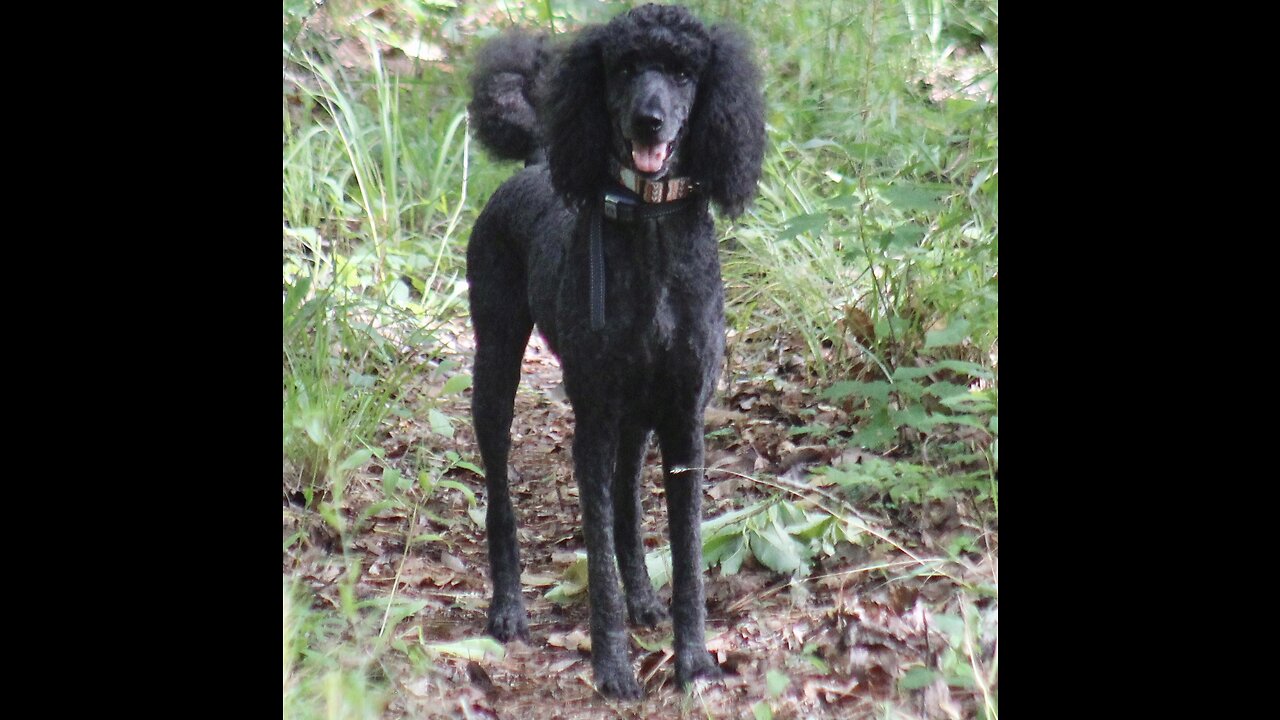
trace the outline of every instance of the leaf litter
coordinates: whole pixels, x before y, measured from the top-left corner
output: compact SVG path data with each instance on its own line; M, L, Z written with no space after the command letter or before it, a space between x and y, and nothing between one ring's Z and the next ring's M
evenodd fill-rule
M697 683L689 695L675 688L670 623L655 629L630 629L634 662L647 697L639 703L615 703L596 694L591 678L588 612L583 591L552 602L547 589L562 585L585 551L571 466L572 413L560 389L559 365L536 334L526 354L512 431L512 483L532 644L513 642L501 653L441 650L484 638L488 595L487 554L483 529L484 480L456 463L440 476L470 490L475 507L461 489L439 485L428 496L415 485L389 506L380 474L395 467L407 478L438 472L449 451L477 466L479 460L469 422L469 391L439 393L442 380L427 369L405 394L453 421L445 434L422 407L389 428L381 442L382 455L357 472L340 500L346 535L336 532L313 512L286 498L284 537L302 537L284 550L284 574L302 580L320 607L341 608L340 585L351 560L360 568L354 595L373 604L416 600L422 607L398 620L387 634L431 657L426 665L395 657L383 663L392 689L384 718L470 717L552 719L594 718L751 717L762 702L776 718L874 716L888 703L909 717L975 717L981 700L972 664L995 677L998 630L998 531L983 524L984 510L960 500L935 499L913 508L862 507L858 518L879 532L816 554L807 575L774 572L746 551L732 573L718 567L706 571L708 649L725 672L723 681ZM740 370L721 389L722 402L708 410L707 483L703 517L713 519L775 496L786 483L811 488L830 485L809 471L831 464L856 464L868 453L803 430L847 423L845 411L824 404L800 380L761 363L750 373ZM646 552L666 546L666 527L659 452L650 446L642 479L643 537ZM457 329L454 367L469 368L467 332ZM946 551L963 535L966 552Z

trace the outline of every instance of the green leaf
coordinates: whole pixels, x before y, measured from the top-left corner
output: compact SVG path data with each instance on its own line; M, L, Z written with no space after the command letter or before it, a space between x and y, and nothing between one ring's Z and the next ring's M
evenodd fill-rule
M851 445L864 447L872 449L878 449L894 441L897 437L897 429L890 420L888 407L880 407L865 421L859 426L851 440Z
M470 387L472 383L471 375L459 374L449 378L441 391L441 395L448 395L461 392Z
M924 388L924 392L938 398L944 402L957 397L962 397L968 400L986 399L984 395L971 391L968 386L943 381L931 384Z
M394 603L387 614L387 625L388 629L393 628L402 621L407 618L418 613L429 603L425 600L403 600ZM375 607L383 603L382 598L377 598L373 605Z
M771 516L779 520L786 529L789 534L794 534L793 526L803 524L807 525L809 519L805 512L792 503L784 500L779 502L770 512Z
M881 402L887 402L889 394L895 387L889 383L882 381L859 382L855 381L841 381L834 383L819 396L826 400L839 401L847 397L860 397Z
M791 682L788 676L774 669L769 669L766 675L767 692L769 697L776 697L780 695Z
M951 645L957 645L962 641L964 630L964 623L963 619L956 615L948 614L936 614L929 617L930 625L948 636Z
M656 652L661 650L665 647L671 647L673 643L673 635L669 634L662 638L658 638L651 642L646 640L637 633L632 633L631 637L640 647L649 652Z
M851 396L861 396L858 390L863 383L855 381L840 381L833 384L821 392L819 398L837 402Z
M892 411L890 415L893 425L900 427L905 426L913 427L926 432L930 431L936 423L925 409L917 405L913 405L900 410Z
M824 230L829 220L827 213L812 213L794 216L787 221L787 226L777 234L777 240L781 241L793 238L800 234Z
M970 325L968 321L962 318L955 318L944 329L935 331L927 331L926 336L925 349L949 346L960 344L967 336Z
M952 190L951 186L939 184L932 185L909 183L898 183L881 189L881 193L888 202L896 208L905 211L920 211L925 212L937 210L941 207L941 198Z
M395 506L399 503L393 499L385 499L370 504L364 507L360 512L359 517L362 522L368 518L373 516L385 510Z
M957 557L963 552L972 552L978 549L976 538L972 535L968 534L958 534L947 543L947 552L950 557Z
M755 720L772 720L773 716L770 706L765 701L761 701L752 706L752 710Z
M922 368L913 368L913 366L904 365L893 371L893 382L902 382L902 380L917 380L921 378L928 377L928 374L936 372L931 364Z
M337 465L336 471L340 475L344 475L364 465L373 455L373 451L366 448L358 450Z
M853 142L851 143L845 143L844 147L849 156L856 158L870 157L876 155L883 149L871 143L861 143Z
M672 571L670 553L668 548L661 548L645 554L646 568L650 577L651 584L655 590L662 588L670 581Z
M940 397L942 404L952 409L979 413L993 410L994 406L987 394L979 392L967 392L962 395L958 394L948 397Z
M802 540L813 540L824 536L832 527L836 521L835 516L815 513L805 523L789 526L788 531L792 536Z
M458 460L453 463L454 466L468 470L483 478L484 476L484 472L480 467L470 462Z
M753 555L765 566L776 572L789 573L799 569L803 562L802 547L774 523L762 530L750 532L750 545Z
M908 670L899 680L899 688L903 690L916 690L927 686L933 682L939 675L936 671L922 666L915 666Z
M748 550L748 544L742 535L738 535L736 545L732 551L727 553L721 561L720 566L722 575L730 576L736 574L739 570Z
M933 363L934 368L950 370L976 378L989 379L993 377L993 373L988 369L976 363L958 360L941 360Z
M919 246L925 235L925 229L915 224L909 224L894 228L891 232L883 234L880 240L880 248L882 252L890 250L901 252L905 250Z
M389 468L384 471L382 478L384 489L384 493L389 496L395 494L399 488L402 478L402 473L397 469L393 468Z
M976 428L982 430L986 430L986 425L979 416L968 414L954 414L952 415L936 415L940 422L959 425L964 425Z
M436 483L436 487L443 487L455 489L462 493L466 498L469 505L474 507L477 503L474 491L469 487L457 481L448 479L443 479Z
M956 664L947 677L947 684L952 687L971 688L976 687L972 666L966 663L961 662Z
M302 424L309 439L316 445L322 447L326 445L326 441L327 435L324 422L324 418L322 414L318 412L311 412L305 419Z
M437 410L433 408L428 411L428 419L432 432L447 437L452 437L453 433L452 422L450 418Z
M575 602L575 598L583 593L587 588L586 584L582 583L574 583L563 581L544 594L545 599L551 602L563 605Z
M703 547L703 562L704 568L711 568L724 557L734 551L742 541L741 531L737 528L731 528L728 530L719 532L712 535L704 540Z
M361 374L353 371L348 374L348 381L351 387L359 389L368 389L373 387L377 380L376 376Z
M588 562L586 553L579 551L577 555L577 559L567 567L564 573L564 579L545 594L545 598L555 603L562 604L573 602L575 597L583 593L587 589L588 577Z
M311 285L311 279L308 277L302 277L297 279L296 284L289 287L283 307L283 312L285 316L296 314Z
M505 650L502 644L490 637L477 637L446 643L430 644L426 646L427 650L435 653L457 657L470 660L482 660L487 656L492 656L500 659L505 656Z

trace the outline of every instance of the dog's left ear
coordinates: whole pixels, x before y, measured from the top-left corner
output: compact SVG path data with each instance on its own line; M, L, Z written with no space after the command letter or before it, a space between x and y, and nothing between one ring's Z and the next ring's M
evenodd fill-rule
M709 30L713 46L710 59L699 80L696 100L691 116L689 137L691 162L690 174L723 212L732 217L738 216L754 196L761 169L765 143L764 105L759 76L749 42L739 31L718 24Z

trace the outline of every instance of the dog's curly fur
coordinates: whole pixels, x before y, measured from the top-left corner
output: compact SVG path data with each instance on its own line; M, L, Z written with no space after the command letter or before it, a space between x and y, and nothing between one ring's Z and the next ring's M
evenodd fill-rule
M477 220L468 247L467 273L476 346L473 417L489 489L487 525L493 592L487 631L501 640L530 637L519 584L520 564L507 470L513 403L523 352L534 323L561 359L566 389L577 418L573 454L588 552L592 661L598 688L605 695L632 699L641 695L628 655L622 608L634 624L654 625L667 615L648 578L640 535L638 480L649 436L654 431L660 444L673 559L673 618L678 682L720 675L704 643L705 610L700 534L703 469L703 415L721 369L724 345L723 294L710 202L733 217L754 197L764 148L763 100L749 44L729 27L703 25L682 7L647 5L580 31L566 48L539 36L513 32L489 43L477 57L471 112L478 138L498 157L524 160L528 166L499 187ZM684 209L663 217L630 223L602 221L606 325L593 330L590 320L588 255L591 217L605 189L619 189L610 175L609 158L634 166L629 152L634 145L666 148L664 166L655 176L692 178L698 189Z

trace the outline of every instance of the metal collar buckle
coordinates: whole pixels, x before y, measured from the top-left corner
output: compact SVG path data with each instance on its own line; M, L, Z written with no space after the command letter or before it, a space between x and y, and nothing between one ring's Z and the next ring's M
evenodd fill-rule
M611 191L605 191L604 196L604 216L614 221L631 222L634 217L634 208L637 202L624 195Z

